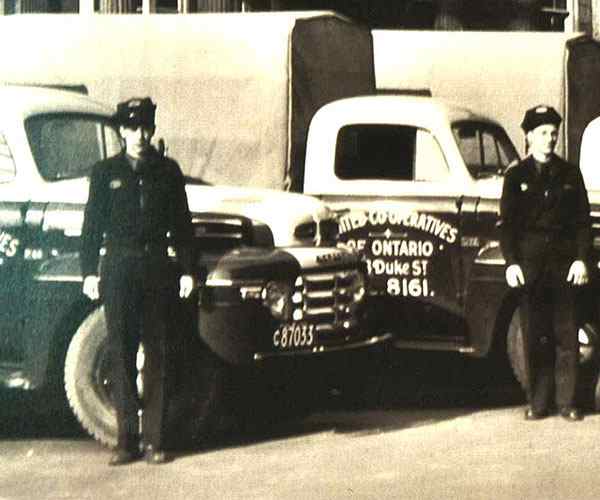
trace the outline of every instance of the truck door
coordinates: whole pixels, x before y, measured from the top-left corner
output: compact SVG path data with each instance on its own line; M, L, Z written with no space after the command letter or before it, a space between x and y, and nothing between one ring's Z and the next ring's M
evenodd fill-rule
M465 204L462 214L462 237L464 284L468 288L470 270L480 249L485 246L498 240L497 224L499 217L499 200L503 174L510 164L518 160L518 153L504 130L496 124L472 120L465 120L452 123L452 131L464 163L471 176L475 181L475 188L465 196Z
M43 315L36 304L44 303L47 296L53 292L48 286L41 286L37 278L45 264L57 261L61 256L77 252L84 205L88 187L87 177L94 163L118 152L121 148L118 134L106 117L71 113L49 113L30 116L25 122L25 129L37 172L29 172L31 179L24 174L17 180L16 169L6 141L0 143L0 362L19 362L26 358L32 343L40 343L45 339L33 338L30 332L32 319L42 320ZM62 314L63 311L47 310L46 315ZM70 274L80 272L76 270L69 270ZM46 300L49 310L51 302Z
M21 278L24 265L23 256L23 243L27 239L24 229L24 216L27 201L8 201L8 197L1 194L6 193L13 188L12 184L16 177L16 170L11 152L2 133L0 131L0 363L17 362L22 358L21 329L23 325L23 311L20 305L23 294L23 282Z
M444 155L436 138L427 130L401 125L362 124L344 127L339 131L335 163L335 175L343 182L347 181L348 194L324 197L340 214L340 243L363 252L370 275L372 325L395 333L397 345L405 347L458 350L465 346L465 335L461 298L463 283L461 248L462 211L466 208L461 184L454 182Z

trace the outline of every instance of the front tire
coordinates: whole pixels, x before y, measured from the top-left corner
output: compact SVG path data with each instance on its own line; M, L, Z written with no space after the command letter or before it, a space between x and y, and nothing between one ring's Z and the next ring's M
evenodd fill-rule
M513 314L508 329L506 341L507 354L510 365L514 375L523 389L527 388L528 384L524 344L524 339L519 310L517 307Z
M507 351L510 364L514 374L523 389L526 389L528 383L525 362L524 342L523 333L521 326L519 310L518 307L514 312L507 333ZM586 364L582 365L580 359L578 382L578 393L577 398L580 404L585 408L596 412L600 412L600 373L596 361L591 361Z
M174 332L172 357L174 364L174 380L169 405L167 428L167 440L176 447L189 445L223 429L228 424L223 412L232 370L192 334ZM69 345L65 361L64 374L65 390L70 407L83 428L98 441L106 446L113 447L117 445L117 423L112 391L112 366L109 354L105 316L103 307L93 311L79 326Z
M594 388L594 395L593 408L595 412L600 412L600 372L597 373Z
M117 424L115 411L111 393L111 368L108 353L107 332L103 307L93 311L78 328L69 345L65 361L64 374L65 390L70 407L84 429L97 440L105 445L113 447L117 445Z

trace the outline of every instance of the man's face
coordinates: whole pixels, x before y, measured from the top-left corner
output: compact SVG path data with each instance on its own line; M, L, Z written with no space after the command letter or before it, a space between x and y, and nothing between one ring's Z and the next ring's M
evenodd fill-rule
M120 126L120 132L125 142L126 153L133 158L139 158L150 145L150 142L154 133L154 127L140 126Z
M554 152L558 138L558 127L553 124L543 124L534 129L527 134L530 151L535 157L548 157Z

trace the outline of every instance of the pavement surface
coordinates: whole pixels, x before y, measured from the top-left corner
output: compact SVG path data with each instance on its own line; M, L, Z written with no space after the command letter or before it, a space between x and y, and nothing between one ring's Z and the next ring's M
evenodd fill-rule
M30 413L32 403L5 396L0 413L4 420L0 436L0 500L117 499L437 499L594 499L600 498L599 452L600 416L588 414L583 422L571 423L555 416L534 423L523 420L522 396L518 388L502 377L500 383L492 383L497 375L481 370L481 365L462 362L439 364L439 358L424 358L415 365L401 363L385 372L380 400L368 406L352 403L335 394L308 418L281 424L255 435L230 435L205 449L181 453L170 463L156 467L141 462L116 468L106 466L110 453L81 432L73 423ZM426 375L441 369L447 377Z

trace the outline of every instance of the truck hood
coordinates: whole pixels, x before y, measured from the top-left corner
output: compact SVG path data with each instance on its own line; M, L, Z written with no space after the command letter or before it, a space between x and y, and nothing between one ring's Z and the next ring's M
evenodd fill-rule
M310 196L268 189L222 186L208 186L192 184L187 184L186 189L189 207L192 212L216 212L247 217L255 223L266 225L272 230L275 246L294 246L299 244L294 235L295 229L302 224L321 221L329 216L329 211L323 203L316 198Z
M272 234L275 246L295 246L313 243L299 240L294 234L297 227L302 224L317 222L329 217L331 213L319 199L310 196L273 190L237 187L200 185L191 183L186 185L189 207L192 212L213 212L244 216L252 220L254 225L267 225ZM46 212L45 222L46 228L69 226L69 234L79 234L83 218L83 211L77 208L85 204L87 198L89 183L87 179L73 179L54 182L42 189L36 190L34 185L29 193L8 192L6 201L10 201L13 194L16 199L29 199L34 202L49 204L50 209ZM72 205L72 209L67 210L67 205ZM68 221L65 213L69 212Z

